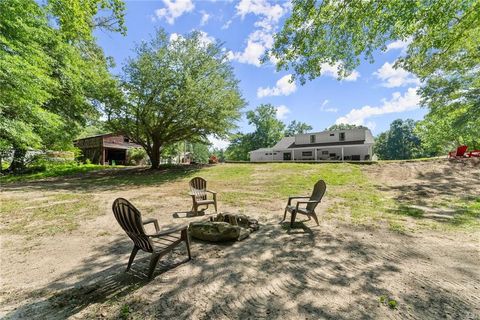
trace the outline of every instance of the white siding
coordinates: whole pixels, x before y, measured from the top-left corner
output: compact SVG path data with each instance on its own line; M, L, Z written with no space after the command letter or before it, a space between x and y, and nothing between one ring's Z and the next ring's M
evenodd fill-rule
M254 151L250 152L250 161L256 162L257 161L276 161L283 160L283 152L277 151L267 150L263 150L261 151Z
M366 140L366 130L371 134L369 130L361 129L352 129L350 130L341 131L343 130L327 131L316 133L296 135L295 138L295 144L310 144L311 142L310 138L313 134L315 137L315 143L319 143L340 142L340 133L345 132L345 141L351 141Z

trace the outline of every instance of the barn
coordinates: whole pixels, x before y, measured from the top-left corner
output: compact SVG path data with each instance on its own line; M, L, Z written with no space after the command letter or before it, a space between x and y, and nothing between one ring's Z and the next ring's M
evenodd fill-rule
M114 164L119 165L126 165L128 161L128 155L127 150L133 148L139 148L141 146L132 142L128 137L121 135L109 133L110 134L104 134L92 136L80 139L74 141L74 145L78 148L82 150L83 158L85 160L89 159L91 163L105 165L110 165Z

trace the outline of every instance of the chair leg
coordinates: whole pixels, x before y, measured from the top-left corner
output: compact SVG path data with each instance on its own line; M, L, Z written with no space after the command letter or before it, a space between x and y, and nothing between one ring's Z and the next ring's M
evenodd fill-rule
M193 212L196 214L198 211L198 205L195 203L193 203L192 209L193 207Z
M315 212L313 212L312 216L314 219L317 225L318 227L319 225L319 221L317 216Z
M149 279L152 279L154 272L155 269L161 255L162 254L156 253L152 253L149 270L149 274L148 275Z
M134 246L131 253L127 267L126 272L128 272L129 271L135 257L139 249L140 248L135 245Z
M188 230L182 230L182 237L184 240L186 244L187 251L189 260L191 260L190 242L190 241L188 233Z
M217 204L216 199L214 203L215 213L217 213Z
M284 221L285 221L287 213L287 211L288 207L285 208L283 219L279 222L282 223Z
M291 219L290 228L293 227L294 221L295 223L296 214L297 214L295 210L294 209L291 213Z

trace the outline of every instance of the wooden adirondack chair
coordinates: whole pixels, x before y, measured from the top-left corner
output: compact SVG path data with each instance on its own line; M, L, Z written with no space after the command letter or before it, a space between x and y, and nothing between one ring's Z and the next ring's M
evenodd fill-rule
M468 148L468 146L464 145L460 146L459 146L456 151L449 152L449 158L455 157L454 158L460 157L464 157L466 152Z
M195 177L189 181L190 189L190 195L192 198L193 203L192 208L192 212L198 213L198 208L201 206L206 206L206 210L208 207L208 205L213 204L215 208L215 213L217 213L217 209L216 192L207 189L207 181L200 177ZM213 199L208 199L207 194L208 193L212 194Z
M314 218L314 219L318 226L319 224L318 218L316 214L315 209L321 201L324 194L326 190L326 185L323 180L319 180L314 186L311 196L293 196L289 197L287 205L285 209L284 216L281 222L283 222L286 218L287 212L291 212L291 218L290 227L292 227L294 223L297 214L302 214ZM293 199L309 199L305 201L298 201L295 206L291 204ZM300 206L306 204L305 208Z
M183 241L185 241L189 260L191 259L190 244L188 233L187 226L180 226L166 230L160 231L157 219L152 218L143 220L139 211L128 201L122 198L118 198L114 202L112 207L115 218L123 229L135 244L131 253L126 271L129 271L133 261L139 249L152 254L149 269L148 277L152 278L156 266L160 258ZM150 235L146 234L145 230L143 226L153 222L156 232Z

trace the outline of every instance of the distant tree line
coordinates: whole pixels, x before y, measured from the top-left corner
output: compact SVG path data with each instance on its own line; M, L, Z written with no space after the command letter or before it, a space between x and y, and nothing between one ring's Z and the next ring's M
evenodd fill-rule
M249 124L254 126L254 131L246 134L239 132L231 136L229 145L225 152L227 160L240 160L245 161L249 160L249 152L256 149L261 148L272 147L284 137L307 132L313 128L309 125L302 122L293 121L287 126L277 118L276 108L270 104L262 104L254 110L248 111L246 115Z
M404 120L398 119L392 122L389 129L378 136L375 140L374 152L381 160L395 160L421 158L426 157L430 157L440 155L436 150L429 150L429 143L423 143L420 137L416 132L418 123L411 119Z

